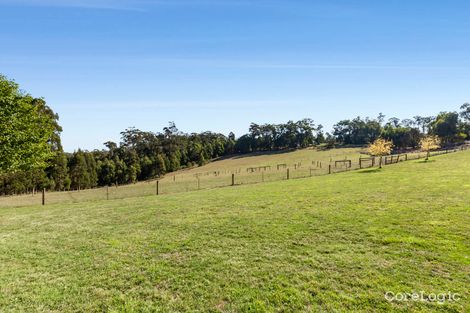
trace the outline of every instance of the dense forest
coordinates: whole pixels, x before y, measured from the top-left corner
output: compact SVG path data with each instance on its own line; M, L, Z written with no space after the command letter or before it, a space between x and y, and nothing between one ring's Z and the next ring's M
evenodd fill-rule
M18 84L0 75L0 194L16 194L44 188L51 190L76 190L101 186L127 184L158 177L181 168L203 165L213 159L231 154L303 148L317 145L326 148L344 145L365 145L380 137L392 140L396 150L410 149L418 147L420 139L427 134L437 135L445 145L453 145L462 142L470 136L470 104L466 103L460 107L460 112L442 112L435 116L424 117L416 116L411 119L400 120L396 118L386 119L381 113L376 119L358 117L351 120L342 120L335 124L331 133L324 133L322 125L316 125L312 119L304 119L296 122L290 121L284 124L251 124L248 133L237 138L233 132L227 135L212 132L194 133L182 133L172 121L160 132L152 132L131 128L121 132L121 141L117 143L111 141L104 143L105 149L90 151L79 150L72 153L64 152L61 144L59 118L42 98L35 98L19 89Z

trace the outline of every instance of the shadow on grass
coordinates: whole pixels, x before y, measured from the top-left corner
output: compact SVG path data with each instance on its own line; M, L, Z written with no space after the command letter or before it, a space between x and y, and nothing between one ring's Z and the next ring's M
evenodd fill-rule
M431 159L430 159L428 160L422 160L415 162L418 163L431 163L436 161Z
M383 169L379 168L369 168L371 169L366 169L358 171L358 173L364 174L371 173L376 173L381 171Z
M217 161L229 159L238 159L242 158L253 157L269 155L274 155L285 154L296 151L298 149L292 149L287 149L278 150L270 151L262 151L254 152L243 154L234 154L220 157L213 160L213 161Z

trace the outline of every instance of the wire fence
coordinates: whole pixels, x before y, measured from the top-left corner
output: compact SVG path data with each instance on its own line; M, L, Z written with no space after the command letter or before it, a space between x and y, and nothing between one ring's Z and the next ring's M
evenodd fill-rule
M14 207L65 203L76 203L88 201L121 199L154 195L162 195L233 186L302 178L325 175L376 167L380 164L386 166L402 162L426 158L427 152L414 152L378 157L361 157L353 159L344 158L335 160L331 159L327 162L318 160L303 161L292 164L283 163L275 165L233 169L229 170L212 171L181 175L169 175L163 179L143 182L127 185L105 187L75 191L48 192L44 190L24 195L6 196L0 198L0 207ZM430 152L430 156L434 156L467 150L470 146L462 146L457 149L446 149Z

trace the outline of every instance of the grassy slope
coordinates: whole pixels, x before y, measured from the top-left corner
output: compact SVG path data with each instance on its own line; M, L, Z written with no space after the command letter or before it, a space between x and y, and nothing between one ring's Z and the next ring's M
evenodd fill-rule
M470 310L468 289L470 270L470 151L437 157L429 164L412 161L387 167L380 171L352 172L320 177L161 196L43 207L32 207L0 210L0 311L165 311L314 311L406 311L411 308L423 311L465 312ZM421 290L436 293L449 291L460 293L462 301L441 305L421 302L389 303L383 298L386 291L408 292Z
M358 148L342 148L326 150L318 150L309 148L299 150L238 155L212 162L202 166L167 174L160 182L160 193L165 194L212 188L231 185L231 172L236 170L236 184L244 184L265 181L283 180L286 176L286 170L282 169L278 171L276 165L281 163L286 164L290 169L291 177L308 176L310 167L314 167L312 160L323 162L323 168L315 170L315 175L327 172L327 163L331 160L352 159L357 163L362 149ZM97 188L75 192L47 192L46 199L47 204L80 202L94 200L102 200L107 198L106 188ZM109 199L115 199L153 195L155 191L155 182L147 181L109 189ZM41 203L41 193L34 195L27 195L7 197L0 197L0 208L34 205ZM271 166L271 170L264 173L264 177L261 176L261 172L247 173L246 168L259 166ZM195 174L210 174L211 175L201 175L199 184ZM302 162L302 168L293 168L297 163ZM219 176L214 176L212 172L219 172Z
M314 148L307 148L291 151L284 151L252 153L224 158L207 164L201 167L196 167L189 170L180 171L175 173L176 175L183 174L194 174L209 171L213 171L241 169L243 173L246 168L271 165L274 169L277 164L286 164L290 167L293 167L294 163L304 162L304 166L308 166L312 160L319 161L326 163L331 159L335 160L344 159L358 159L361 154L360 152L366 150L363 148L339 148L324 150L318 150Z

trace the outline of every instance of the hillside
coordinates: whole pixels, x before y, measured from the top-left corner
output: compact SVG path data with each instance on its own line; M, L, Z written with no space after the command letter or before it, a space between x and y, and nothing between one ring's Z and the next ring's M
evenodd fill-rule
M291 151L270 152L236 155L211 162L201 166L169 173L159 179L159 194L177 193L219 187L230 186L232 182L231 174L235 172L235 185L246 184L268 181L273 181L286 179L286 170L289 169L291 178L301 177L324 174L328 171L330 160L337 160L352 159L357 163L362 148L342 148L326 150L319 150L310 148ZM47 192L46 200L47 204L62 203L69 203L108 199L116 199L141 196L154 195L156 192L155 179L132 184L76 191L58 192ZM29 194L20 196L0 197L0 207L7 207L41 204L41 193L33 195Z
M244 170L255 167L268 166L275 168L277 164L285 164L292 168L296 164L302 163L308 167L313 160L328 163L330 159L337 160L346 158L349 159L356 159L361 155L361 151L366 150L359 148L342 148L319 150L315 148L309 148L305 149L272 152L256 153L237 155L221 159L207 164L201 167L197 167L190 170L182 171L175 174L189 173L193 174L197 173L222 170L232 171L239 169Z
M470 310L468 279L470 272L470 206L470 151L433 157L430 162L410 161L386 167L382 170L372 169L309 178L182 193L178 194L80 203L0 209L0 311L69 312L73 311L148 312L201 311L224 312L251 311L255 312L382 311L429 311L465 312ZM458 293L462 299L441 304L427 301L389 302L383 296L388 290L395 293L422 291L426 293Z

